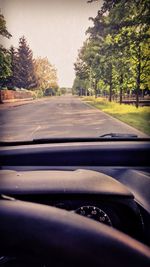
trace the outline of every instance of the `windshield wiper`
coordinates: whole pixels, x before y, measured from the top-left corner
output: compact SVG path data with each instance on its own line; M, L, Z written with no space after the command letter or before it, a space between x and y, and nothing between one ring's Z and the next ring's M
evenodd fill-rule
M104 137L108 138L106 137L111 138L122 138L120 139L125 138L138 138L138 135L134 134L120 133L106 133L108 134L104 134L99 137L106 138Z

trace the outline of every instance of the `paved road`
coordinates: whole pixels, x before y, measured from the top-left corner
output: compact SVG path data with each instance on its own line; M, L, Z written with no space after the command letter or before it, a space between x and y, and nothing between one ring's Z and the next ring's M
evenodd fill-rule
M134 133L140 136L145 136L145 135L131 127L90 106L82 102L76 97L71 96L67 95L69 96L53 97L48 99L44 99L23 105L17 106L9 106L4 108L0 108L0 140L29 140L34 138L55 137L96 137L106 133L114 132L121 133Z

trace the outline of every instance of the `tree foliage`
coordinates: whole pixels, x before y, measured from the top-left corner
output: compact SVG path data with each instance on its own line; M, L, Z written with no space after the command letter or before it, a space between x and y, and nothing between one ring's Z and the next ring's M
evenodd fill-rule
M17 71L15 79L16 81L16 86L20 88L25 88L27 89L36 87L36 79L34 70L33 57L32 50L30 49L24 36L19 39L19 47L17 51L16 63Z
M4 37L9 38L11 37L11 35L8 31L6 26L6 22L4 17L3 14L2 15L0 11L0 35Z
M11 71L11 75L8 77L7 78L6 82L5 82L7 87L11 89L17 86L18 70L18 59L17 50L12 46L11 46L9 51L10 57L10 63Z
M50 64L47 58L40 58L34 59L32 51L27 43L26 39L24 36L19 39L19 47L15 49L12 45L9 50L4 48L5 47L0 46L0 87L6 87L10 89L16 88L20 88L40 90L44 90L48 89L52 90L52 95L56 94L58 88L57 77L57 72L54 66ZM2 33L2 35L8 38L11 36L8 32L6 28L6 23L4 20L2 24L0 28ZM2 32L2 25L5 27ZM1 18L5 19L2 16ZM3 20L1 19L0 23Z
M40 58L40 57L35 60L33 57L33 53L28 44L27 43L26 39L23 35L19 40L19 47L15 49L12 45L9 50L0 45L0 87L7 87L11 89L15 88L15 87L19 88L32 89L40 89L45 90L50 88L56 91L58 87L57 80L57 73L55 68L49 62L47 58ZM4 17L0 12L0 35L5 38L10 38L11 34L7 31L6 22ZM55 93L53 90L53 94Z
M80 50L75 66L76 77L81 80L85 79L89 81L94 79L93 88L96 95L99 85L101 92L109 90L109 100L111 101L115 95L120 95L120 104L122 101L122 95L126 92L134 92L136 96L136 105L139 106L139 96L142 90L149 90L149 73L150 67L149 63L150 55L150 45L149 41L150 35L150 30L149 26L150 22L150 2L147 0L133 0L129 1L125 0L104 0L101 8L95 18L90 18L94 25L88 29L87 32L89 36L86 42ZM84 75L87 73L92 73L88 76ZM86 65L86 69L82 67ZM95 0L91 0L90 3Z
M9 53L10 52L1 45L0 46L0 86L5 86L5 81L7 78L7 77L11 75L11 61ZM8 31L6 26L6 22L4 17L0 12L0 36L6 38L10 38L11 36L11 35Z
M37 84L38 87L44 90L50 88L56 89L58 88L57 79L57 73L55 68L50 63L47 58L40 58L40 57L34 60L34 68Z

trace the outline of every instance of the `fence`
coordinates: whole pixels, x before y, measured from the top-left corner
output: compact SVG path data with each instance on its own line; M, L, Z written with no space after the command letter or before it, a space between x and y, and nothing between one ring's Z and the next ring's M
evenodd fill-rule
M33 99L33 96L31 92L26 90L20 90L16 91L12 90L0 90L0 102L3 103L8 102L19 101L20 99L23 100L28 100Z

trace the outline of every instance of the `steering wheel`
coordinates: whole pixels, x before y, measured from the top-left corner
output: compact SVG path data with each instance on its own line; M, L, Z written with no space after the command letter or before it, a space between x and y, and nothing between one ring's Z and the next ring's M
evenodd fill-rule
M44 264L40 266L99 266L103 267L110 266L120 267L131 266L139 266L146 267L150 266L150 251L148 247L120 232L110 227L97 222L74 213L53 207L16 200L0 200L0 254L3 255L15 256L15 257L34 260Z

